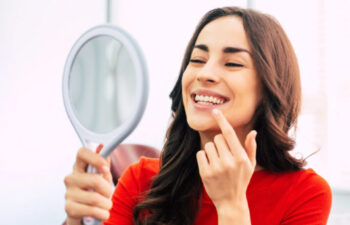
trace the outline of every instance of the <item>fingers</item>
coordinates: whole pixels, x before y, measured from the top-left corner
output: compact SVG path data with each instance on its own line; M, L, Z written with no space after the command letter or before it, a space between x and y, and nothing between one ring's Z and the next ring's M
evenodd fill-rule
M256 163L256 155L257 145L256 140L257 132L254 130L247 135L247 136L245 140L245 146L246 152L250 161L254 166Z
M79 149L78 153L77 154L76 162L74 166L74 171L72 172L84 173L87 165L89 164L96 168L101 173L102 173L106 172L106 168L109 168L108 162L100 155L96 153L95 153L88 149L83 147L84 148ZM107 167L103 169L104 166L106 166Z
M218 153L215 146L213 142L209 142L207 143L206 143L204 147L206 155L207 155L207 160L208 158L209 165L216 165L214 164L218 163L219 159Z
M219 127L220 128L225 139L229 148L234 155L238 155L243 154L239 151L241 146L241 145L239 140L234 130L231 125L226 119L222 112L216 109L212 109L213 115Z
M88 216L96 218L105 221L103 220L107 220L109 217L109 210L108 210L94 206L93 206L82 204L81 203L69 200L66 201L65 209L68 216L73 218L77 218L79 219L85 216Z
M67 200L75 202L86 205L88 205L96 207L107 210L111 209L112 205L112 201L108 198L99 194L100 193L95 192L87 191L77 188L72 188L67 191L65 197Z
M232 156L231 152L227 144L223 135L221 134L219 134L214 137L214 141L215 145L217 148L218 153L220 158L228 158Z
M199 167L199 172L201 177L203 177L206 172L209 171L209 167L208 160L206 154L204 150L199 150L201 151L198 151L196 155L198 167Z
M64 181L68 191L71 188L77 188L81 189L86 190L92 189L102 195L108 198L110 197L113 191L112 185L105 179L98 174L83 173L81 174L72 174L65 177Z
M231 151L235 158L239 160L246 160L248 156L248 158L252 165L256 165L256 148L257 150L256 138L257 132L253 130L254 131L250 131L245 140L244 147L241 144L234 130L230 124L220 110L214 109L213 110L213 115L218 125L222 132L223 138L229 149ZM217 143L223 143L222 139ZM218 148L219 152L220 155L220 148ZM218 140L221 139L220 137Z
M227 146L223 136L220 134L221 135L216 135L214 138L214 142L209 142L205 144L204 148L205 149L198 152L197 153L197 159L198 163L201 168L200 169L203 175L203 173L208 171L208 169L215 171L219 171L221 169L222 165L223 162L227 163L226 162L231 159L232 155L229 150Z

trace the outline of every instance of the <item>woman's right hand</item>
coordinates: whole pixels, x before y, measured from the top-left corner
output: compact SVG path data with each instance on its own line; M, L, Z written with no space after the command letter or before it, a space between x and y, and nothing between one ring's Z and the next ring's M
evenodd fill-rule
M109 167L109 162L99 155L86 148L81 148L78 152L76 160L71 174L65 177L64 181L66 188L66 192L65 197L66 201L65 208L67 215L67 225L80 225L82 217L89 216L103 221L108 219L110 210L112 206L112 201L109 199L113 191L112 182L112 176ZM88 164L89 164L96 168L102 175L99 174L87 173L86 168Z

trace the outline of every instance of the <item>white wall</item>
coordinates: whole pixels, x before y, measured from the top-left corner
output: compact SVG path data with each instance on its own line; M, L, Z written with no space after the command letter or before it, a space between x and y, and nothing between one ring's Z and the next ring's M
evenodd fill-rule
M104 1L86 0L63 1L47 0L17 1L0 1L0 150L0 206L1 224L25 224L29 225L50 224L60 224L64 219L64 190L63 177L71 171L75 153L80 144L66 116L62 99L61 87L62 73L66 57L73 43L79 36L83 32L90 27L104 22L105 10Z

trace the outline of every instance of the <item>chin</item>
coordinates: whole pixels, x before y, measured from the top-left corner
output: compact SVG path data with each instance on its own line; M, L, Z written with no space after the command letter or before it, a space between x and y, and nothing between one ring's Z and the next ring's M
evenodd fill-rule
M216 121L201 120L197 118L198 119L193 119L189 118L188 117L187 122L190 128L199 132L204 131L206 131L215 130L215 126L216 126L214 122Z
M198 131L199 132L216 132L221 130L214 119L196 117L192 118L190 117L186 119L189 126L190 127L194 130ZM247 118L248 119L237 120L230 122L230 126L231 125L233 129L244 129L251 125L249 119Z

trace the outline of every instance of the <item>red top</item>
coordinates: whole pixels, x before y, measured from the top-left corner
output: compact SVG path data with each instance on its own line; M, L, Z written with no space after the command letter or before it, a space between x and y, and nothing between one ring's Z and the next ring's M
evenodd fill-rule
M247 198L249 206L252 225L273 225L277 224L290 225L319 225L326 224L330 212L332 195L330 187L326 181L311 169L308 169L295 172L275 173L262 170L254 172L247 190ZM123 174L119 181L112 198L113 206L110 212L110 218L103 224L108 225L133 225L132 216L133 209L137 202L135 198L150 187L151 183L150 179L159 172L159 159L142 158L139 162L130 166ZM217 225L217 214L216 209L204 189L202 207L194 224L197 225Z

